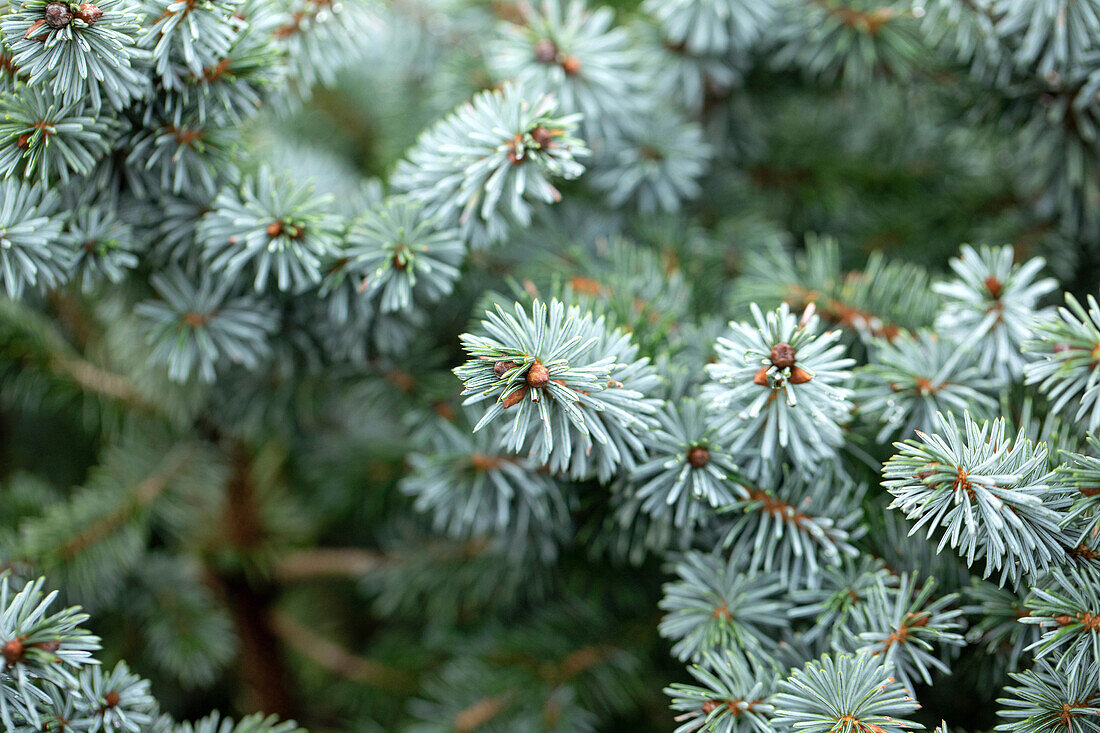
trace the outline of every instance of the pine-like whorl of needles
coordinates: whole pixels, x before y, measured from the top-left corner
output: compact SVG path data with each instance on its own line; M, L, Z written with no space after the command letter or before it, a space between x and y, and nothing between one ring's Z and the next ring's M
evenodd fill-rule
M131 228L112 215L109 208L93 205L78 207L70 216L67 233L74 250L73 280L78 282L84 292L89 292L104 282L118 283L139 264L138 250L141 243L135 236Z
M747 53L775 16L775 3L770 0L646 0L642 7L643 11L649 14L659 23L663 35L671 45L681 46L694 55Z
M628 204L643 214L677 212L685 202L698 197L702 190L699 181L707 170L712 152L711 146L705 141L702 128L697 122L689 121L666 109L644 113L640 123L608 142L604 154L588 176L592 186L603 192L609 205L616 209Z
M161 299L145 301L136 306L135 314L148 325L147 341L153 346L150 361L168 366L169 378L182 383L195 375L202 383L213 383L217 368L232 364L254 369L270 352L269 337L277 330L278 316L269 305L254 297L231 295L232 279L203 276L196 285L182 270L171 269L151 276L151 283Z
M320 282L324 264L339 252L341 225L329 212L330 197L314 195L312 185L295 183L262 167L257 174L246 178L239 187L231 186L223 189L200 224L198 236L212 271L223 274L228 282L247 269L258 292L269 288L269 278L279 291L301 291Z
M1050 571L1032 591L1025 601L1029 613L1020 619L1022 623L1038 625L1041 637L1029 649L1034 650L1036 658L1049 658L1058 671L1067 674L1072 670L1084 671L1095 680L1100 678L1100 567L1091 561L1078 567L1067 566Z
M794 672L789 679L779 681L779 693L771 700L776 710L775 722L803 733L897 733L920 728L918 724L903 718L920 707L907 690L898 683L879 658L867 652L854 655L840 654L822 656Z
M1059 479L1068 490L1074 502L1063 521L1063 525L1071 535L1071 544L1091 543L1100 531L1100 456L1100 439L1090 434L1086 440L1090 454L1065 451L1061 454L1067 462L1058 468Z
M747 497L746 491L736 481L737 467L731 457L715 439L714 431L708 428L705 410L696 400L688 398L667 406L658 417L659 427L642 435L648 459L634 468L629 477L629 494L641 502L641 510L654 517L670 515L674 526L688 531L716 508L730 505L739 497Z
M1036 360L1026 365L1024 371L1026 384L1039 384L1039 390L1050 397L1052 412L1061 412L1071 404L1076 407L1074 419L1086 425L1089 431L1095 431L1100 425L1100 371L1097 367L1100 359L1100 306L1092 295L1087 297L1088 312L1073 295L1066 293L1067 307L1060 307L1057 314L1036 319L1032 327L1033 338L1024 342L1023 351Z
M26 288L35 287L47 288L61 284L67 279L73 260L72 250L67 246L68 239L62 234L64 222L58 211L59 195L40 185L27 185L11 178L0 181L0 281L5 295L12 298L20 298Z
M54 99L51 93L22 86L15 93L0 96L0 176L11 177L36 178L44 184L52 180L68 183L72 177L89 174L98 160L109 151L121 125L109 115L91 116L83 103L64 104Z
M583 0L541 0L536 10L528 6L522 24L504 24L500 39L487 48L486 60L495 79L513 81L528 95L554 95L564 113L581 113L580 133L591 143L615 138L630 122L643 84L637 67L639 60L624 29L612 27L614 16L612 8L604 7L589 11Z
M706 653L730 647L762 653L762 649L775 648L779 630L788 627L786 615L788 605L782 596L787 585L775 574L743 574L733 557L728 561L717 555L691 551L680 557L674 566L679 579L665 584L659 608L667 612L659 626L661 636L674 641L672 653L682 661L700 661Z
M1015 685L1004 686L1005 697L998 698L998 714L1005 722L997 726L996 730L1006 733L1100 733L1100 696L1095 672L1072 668L1059 671L1045 660L1039 660L1032 669L1009 673Z
M457 539L488 538L501 540L506 554L514 559L528 556L527 545L532 544L546 561L552 560L565 528L570 526L569 502L564 491L550 475L538 472L539 466L527 458L501 453L499 443L491 430L472 434L440 419L434 424L430 451L411 454L408 459L413 472L401 481L401 492L414 497L414 509L431 515L435 529Z
M844 0L844 2L782 2L780 18L770 39L775 46L769 57L777 68L796 68L807 76L828 83L838 81L853 87L867 86L877 78L904 79L926 54L912 10L889 0Z
M706 366L710 382L704 389L703 398L708 400L722 439L738 459L743 451L752 450L759 464L769 464L783 448L797 466L808 468L833 459L844 438L840 425L848 418L850 390L836 385L849 378L853 360L843 357L844 347L838 344L840 331L818 333L819 319L808 309L800 321L785 303L765 316L755 304L751 306L754 324L731 322L729 334L716 342L717 362Z
M788 615L805 641L832 646L832 641L854 633L856 614L869 600L879 587L895 587L898 582L897 576L891 574L882 561L864 554L855 558L844 557L840 565L824 567L814 584L802 588L792 587L789 597L793 605ZM806 619L810 625L806 627L802 619Z
M980 419L995 415L998 407L996 398L1002 383L978 367L976 351L922 329L915 336L901 332L891 341L876 339L869 364L857 370L857 385L853 399L861 414L881 425L876 441L884 442L893 437L911 437L914 431L931 431L936 423L936 414L940 412L969 413Z
M863 515L859 508L866 488L854 482L837 467L823 465L814 473L786 472L769 484L739 488L743 496L722 509L720 518L726 531L724 545L738 561L738 567L749 572L776 572L792 587L816 582L822 567L839 566L844 559L858 556L858 550L852 543L865 532L859 523Z
M158 189L181 196L214 196L225 181L228 171L235 177L236 169L232 153L239 142L239 132L235 126L219 126L209 119L203 121L194 116L189 116L178 123L169 117L146 120L146 127L135 132L130 144L132 148L126 160L129 172L143 187L158 193Z
M947 674L951 670L942 659L942 646L964 646L962 612L957 606L958 594L935 595L936 583L932 577L918 586L916 574L905 574L896 584L880 578L864 603L858 605L849 624L843 628L837 644L857 652L865 652L878 657L906 688L912 690L918 679L925 684L932 684L931 670Z
M240 16L243 5L242 0L147 0L146 5L147 21L138 40L140 48L148 49L156 72L165 88L171 90L177 88L184 83L185 77L178 72L177 66L184 65L193 77L201 77L229 55L231 47L245 25Z
M49 608L58 595L57 591L43 593L43 578L24 585L16 592L8 571L0 572L0 721L7 730L19 730L18 721L41 731L43 722L38 705L43 701L42 688L56 686L65 688L76 683L74 672L81 667L94 663L92 653L100 648L99 639L79 626L89 617L77 608L69 608L50 613Z
M974 248L964 244L960 257L951 259L950 264L956 275L954 280L934 284L932 289L946 301L936 319L936 330L959 344L970 345L977 350L979 367L989 375L1005 380L1014 380L1020 378L1027 360L1020 352L1021 346L1030 336L1033 319L1044 312L1035 310L1039 299L1056 288L1055 280L1048 278L1034 279L1046 262L1041 258L1034 258L1021 265L1013 265L1013 251L1010 246Z
M589 154L582 141L572 136L578 121L578 116L555 117L556 101L549 95L527 102L518 87L507 83L502 89L485 91L421 134L407 158L399 163L391 179L392 187L425 204L426 214L436 218L442 226L457 226L470 247L483 247L503 240L512 224L529 225L537 203L556 203L561 197L550 178L574 179L585 170L576 159Z
M125 733L141 733L152 729L159 708L150 691L150 682L131 672L125 662L120 661L109 673L105 672L101 664L83 668L79 676L81 702L95 710L87 733L118 731Z
M423 215L423 204L400 197L391 197L355 221L347 235L343 255L349 260L348 267L364 274L360 285L366 297L377 297L379 310L386 312L412 309L414 302L421 305L433 303L450 294L459 275L459 271L466 249L456 230L439 227L435 221Z
M979 424L965 414L961 430L953 414L939 416L935 434L917 433L917 439L895 444L898 451L883 467L883 484L894 497L891 508L900 509L908 519L915 520L911 535L927 524L929 538L940 527L944 531L938 547L951 546L972 566L976 560L985 558L984 578L999 570L999 582L1017 583L1023 575L1033 575L1063 561L1068 539L1059 527L1069 502L1048 465L1046 445L1033 443L1022 429L1015 439L1007 438L1004 418Z
M500 417L512 424L497 433L506 451L528 453L537 463L548 463L554 472L567 470L574 455L610 451L616 466L624 457L604 425L607 418L627 429L648 427L642 418L656 409L647 397L614 377L623 367L633 371L649 363L628 360L633 352L625 353L621 362L615 353L605 353L607 343L617 344L621 350L629 348L629 340L609 333L601 320L554 299L547 305L536 299L529 314L518 302L511 314L498 304L494 311L487 311L477 334L463 334L460 338L470 360L453 371L464 383L465 404L493 401L474 428L475 433Z
M94 3L54 2L50 0L16 0L9 3L0 25L5 46L11 49L13 62L19 69L19 75L31 86L48 85L62 105L86 105L98 114L104 101L115 110L122 110L131 100L146 94L147 82L134 66L145 60L136 46L140 17L138 8L124 0L98 0Z
M688 671L699 684L674 683L665 689L665 694L672 698L670 708L680 714L674 719L680 723L673 733L694 733L698 731L711 731L715 733L764 733L769 730L774 708L770 703L776 683L776 672L769 668L759 668L741 652L733 647L719 652L705 654L700 664L688 667Z

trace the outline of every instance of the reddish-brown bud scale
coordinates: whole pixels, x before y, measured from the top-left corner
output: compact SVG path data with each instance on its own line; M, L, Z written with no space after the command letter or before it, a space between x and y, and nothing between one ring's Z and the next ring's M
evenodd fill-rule
M284 224L282 220L278 220L269 224L266 228L266 232L268 236L274 238L280 236L283 232L284 228Z
M53 640L49 641L36 643L31 645L45 652L53 654L60 648L61 644L60 640Z
M89 25L96 23L103 15L103 11L92 3L81 3L78 7L74 14L76 18L84 22Z
M18 639L13 639L4 643L0 649L0 653L9 665L14 664L21 659L25 650L23 643Z
M46 24L46 19L39 19L34 22L28 29L24 36L24 39L30 39L35 32L44 25ZM38 39L39 40L44 41L44 38Z
M709 463L710 457L708 449L701 446L692 446L687 453L687 462L694 468L700 468L704 467Z
M501 361L494 363L493 370L497 377L503 377L505 373L517 366L514 362L508 361Z
M67 3L63 2L50 2L45 9L45 23L54 29L60 29L68 26L72 22L73 15Z
M802 384L812 380L812 376L805 370L795 365L791 370L791 374L788 381L792 384Z
M773 346L770 350L769 357L773 365L780 369L785 369L794 366L797 354L796 349L786 342L781 342Z
M529 368L526 377L526 383L529 387L536 388L544 387L550 380L548 369L540 362L535 360Z
M120 701L120 697L119 693L115 691L111 691L104 696L104 699L106 707L111 708L117 707Z
M528 388L524 386L510 394L502 400L502 406L507 409L521 402L528 392Z
M721 706L721 702L711 699L713 700L707 700L702 704L701 709L704 714L708 715Z
M1003 290L1003 284L996 278L990 275L984 282L984 284L991 297L995 299L999 298Z
M537 143L540 148L545 148L550 147L553 143L553 134L548 128L541 126L537 126L530 133L533 140Z
M579 59L574 56L568 56L562 60L561 65L562 68L565 73L570 76L575 75L580 72L582 65Z
M754 384L762 386L769 386L769 381L767 375L767 368L760 368L756 373L753 380Z

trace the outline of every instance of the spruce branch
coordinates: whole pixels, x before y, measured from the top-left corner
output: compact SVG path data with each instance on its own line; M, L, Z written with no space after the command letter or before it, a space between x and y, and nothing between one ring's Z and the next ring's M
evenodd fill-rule
M789 625L786 616L787 602L781 597L785 585L776 574L743 574L732 556L728 561L717 555L689 551L680 558L675 567L679 580L665 584L659 608L667 612L659 626L660 635L674 641L672 653L683 661L699 661L709 652L732 646L754 654L760 654L778 644L772 635Z
M834 458L844 438L840 423L846 420L851 406L848 400L850 390L836 385L849 377L853 359L844 358L837 331L818 333L819 319L809 308L799 320L785 303L765 316L756 305L752 305L753 324L731 322L729 334L716 342L717 362L706 366L710 380L702 394L709 402L721 438L738 459L743 452L755 454L745 467L751 475L759 476L777 456L788 455L797 467L807 467Z
M1056 288L1055 280L1048 278L1034 279L1046 262L1041 258L1033 258L1020 266L1013 263L1013 250L1010 246L974 248L965 244L961 249L961 256L949 262L957 277L953 281L933 284L933 291L944 298L944 305L936 320L936 330L961 344L972 344L979 354L979 367L988 374L1008 381L1021 377L1026 361L1020 352L1022 344L1028 339L1033 318L1046 313L1037 307L1039 299Z
M0 172L8 179L19 176L45 184L56 178L67 184L73 177L90 174L96 162L108 152L119 133L121 124L109 116L92 116L82 102L63 103L48 92L32 92L30 87L23 87L11 94L5 94L0 100Z
M500 440L509 452L528 452L537 463L550 462L552 470L563 471L574 461L583 460L579 468L590 474L589 452L605 457L601 469L608 472L628 458L620 448L621 439L642 447L635 433L644 430L656 406L645 394L629 387L630 377L643 368L649 371L648 360L635 360L636 349L622 333L609 334L604 320L554 299L547 305L535 300L529 313L517 302L512 315L498 304L495 311L487 311L478 334L463 334L460 338L470 360L454 370L464 384L465 405L493 401L474 428L475 432L513 411L510 430L501 431ZM644 376L644 386L654 387L655 376Z
M861 537L864 530L858 525L863 512L859 509L865 490L838 469L826 465L816 476L787 472L766 488L759 486L747 487L747 495L721 509L722 519L733 523L726 529L723 545L730 549L731 556L739 559L739 566L752 572L777 573L793 588L806 584L815 585L823 569L840 565L844 560L856 557L859 553L853 542Z
M1009 675L1016 684L1004 687L1005 696L996 701L1001 707L997 714L1004 720L995 730L1007 733L1095 733L1100 730L1100 687L1094 674L1086 673L1077 668L1057 669L1045 660L1039 660L1034 668Z
M899 451L883 466L884 485L895 498L890 505L915 522L910 535L927 526L928 538L941 527L944 531L937 548L951 545L972 566L976 560L985 559L984 578L999 571L999 582L1018 582L1023 575L1035 575L1062 561L1068 539L1060 528L1069 502L1048 465L1045 445L1032 443L1022 429L1015 439L1007 438L1004 418L979 424L964 413L961 429L954 415L939 416L935 434L917 433L918 439L894 444Z
M902 575L896 585L879 581L869 595L867 603L858 605L851 627L853 637L839 643L852 646L856 652L866 652L880 659L907 689L913 689L918 678L926 684L932 684L931 671L950 672L936 647L963 646L961 609L955 607L959 595L951 594L934 597L936 581L930 578L918 585L915 574Z
M224 278L217 281L207 272L196 285L181 270L173 269L152 276L151 283L162 299L141 302L134 311L148 326L147 340L153 348L150 358L152 362L167 365L169 378L182 383L194 376L203 382L213 382L218 367L235 363L254 369L269 353L268 338L276 329L276 315L264 301L247 295L232 297L230 291L234 282Z
M529 95L553 95L564 113L580 113L582 137L591 142L613 140L635 124L633 118L642 84L638 57L624 28L613 26L613 11L607 7L588 10L583 0L541 0L536 6L524 6L522 23L503 25L499 39L487 47L486 58L495 79L512 81Z
M1003 384L978 367L978 355L972 350L927 330L919 330L915 336L902 332L891 341L880 340L875 342L870 363L857 370L857 385L853 399L861 413L882 427L874 439L882 443L893 437L909 437L916 431L928 432L934 430L938 413L971 414L977 419L994 417L998 407L996 396Z
M779 693L773 699L776 723L809 733L901 733L905 730L922 729L921 725L903 718L920 707L905 688L895 680L879 659L867 652L854 655L825 655L797 670L787 679L779 681Z
M675 527L691 530L717 508L733 504L737 498L747 498L746 489L737 482L737 467L731 456L717 441L713 430L708 426L705 408L693 399L685 399L676 404L669 403L658 416L659 426L644 435L648 459L636 466L629 476L628 494L640 503L642 511L656 518L669 516Z
M1086 672L1094 677L1100 669L1100 571L1092 563L1077 567L1066 567L1050 572L1028 597L1025 603L1030 613L1020 619L1023 624L1036 624L1043 634L1027 649L1035 651L1035 657L1041 659L1056 653L1055 668L1063 674Z
M470 247L483 247L503 240L511 225L529 226L538 203L557 203L561 197L550 178L574 179L585 170L576 159L589 154L582 141L572 136L578 121L576 116L556 117L557 101L548 95L527 101L518 86L506 83L501 90L483 92L423 133L393 174L392 187L425 204L427 215L436 217L442 226L457 226Z
M97 0L93 3L56 3L51 0L16 0L10 4L0 24L5 45L11 52L11 62L35 92L49 88L61 106L88 105L91 112L98 114L105 101L116 112L133 100L145 96L149 85L140 69L146 59L136 43L140 20L137 7L126 0Z
M687 670L700 684L675 683L665 689L665 694L672 698L671 709L679 713L675 718L679 724L674 733L694 733L698 731L712 731L716 733L771 733L774 708L771 703L777 676L773 670L758 668L751 659L735 649L725 649L721 653L705 653L702 663L690 666Z
M379 207L368 212L355 222L347 234L343 256L350 260L344 269L361 273L360 289L369 297L378 299L378 308L384 313L412 309L414 302L421 306L431 304L450 294L460 274L459 268L465 256L465 245L456 230L439 227L435 221L424 215L422 203L396 197L388 199Z
M1075 408L1074 419L1086 425L1089 431L1095 431L1100 425L1100 372L1096 367L1100 352L1100 306L1092 295L1087 298L1088 312L1073 295L1066 293L1067 307L1058 308L1058 314L1036 319L1033 328L1033 337L1023 343L1023 352L1037 359L1024 366L1025 383L1039 385L1039 390L1051 400L1051 412L1060 413L1071 407Z
M338 252L341 226L329 212L330 197L314 195L312 186L297 184L272 172L264 166L256 175L246 178L239 187L227 187L216 198L209 213L204 216L197 235L204 248L204 255L214 273L223 274L230 280L245 271L252 275L255 291L267 290L269 282L280 291L299 291L320 283L324 264Z
M0 273L3 285L3 294L11 298L19 298L27 288L45 288L58 286L66 280L73 261L72 255L63 232L63 217L58 213L59 196L42 185L29 185L10 178L0 181Z

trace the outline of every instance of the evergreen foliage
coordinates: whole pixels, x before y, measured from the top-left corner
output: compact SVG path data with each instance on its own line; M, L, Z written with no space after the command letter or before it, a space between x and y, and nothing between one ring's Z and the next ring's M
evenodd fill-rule
M292 733L300 720L316 731L674 731L680 733L1100 732L1100 0L9 0L0 3L0 727L6 733Z

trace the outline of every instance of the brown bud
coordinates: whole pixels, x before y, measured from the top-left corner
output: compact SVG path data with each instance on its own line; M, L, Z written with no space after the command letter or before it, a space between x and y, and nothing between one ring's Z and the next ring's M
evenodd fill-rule
M767 374L767 368L760 368L755 374L753 382L758 385L763 386L769 386L769 382Z
M557 45L550 39L539 39L534 48L534 53L536 61L546 64L552 63L556 60L558 53Z
M9 666L14 664L22 658L24 651L24 644L18 639L13 639L4 643L0 650L0 656L1 654Z
M24 39L30 39L33 34L42 26L46 24L46 19L38 19L30 26L24 36ZM42 38L43 39L36 39L43 41L46 39Z
M811 381L813 377L805 370L795 365L791 370L791 373L788 381L792 384L802 384Z
M526 379L526 383L529 387L536 388L540 388L544 386L549 382L550 378L548 370L542 363L537 360L532 363L527 372Z
M67 3L54 1L48 4L45 9L45 18L46 24L55 29L60 29L69 25L72 21L73 15Z
M708 699L702 704L701 709L705 715L709 715L716 709L721 705L720 701L711 699Z
M701 468L706 466L709 462L710 458L708 449L702 446L692 446L687 453L687 462L694 468Z
M16 142L17 146L21 149L27 149L29 146L29 142L31 137L31 133L24 133L19 135Z
M528 388L524 386L510 394L502 400L502 406L507 409L521 402L528 392Z
M506 372L518 366L513 362L509 361L500 361L493 364L493 372L499 377L503 377Z
M120 694L116 691L111 691L104 696L104 699L106 707L111 708L117 707L120 701Z
M281 219L271 223L266 228L266 232L270 238L274 238L279 236L283 233L284 227L284 223Z
M540 125L534 128L531 132L532 139L538 144L540 148L547 148L553 144L553 133L545 127Z
M794 347L784 341L771 347L769 356L771 361L774 366L780 369L785 369L794 366L797 352Z
M103 11L93 4L89 3L81 3L78 7L74 14L76 18L84 22L89 25L92 25L102 17Z
M1003 289L1003 284L996 278L990 275L984 282L984 284L991 297L995 299L999 298Z
M582 64L575 56L568 56L561 61L561 66L565 73L570 76L575 75L580 72Z

